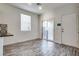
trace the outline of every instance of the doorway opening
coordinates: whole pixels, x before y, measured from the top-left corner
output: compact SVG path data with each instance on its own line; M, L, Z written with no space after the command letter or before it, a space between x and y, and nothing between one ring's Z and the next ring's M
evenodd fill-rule
M51 41L54 41L54 21L52 20L44 20L43 23L43 39Z

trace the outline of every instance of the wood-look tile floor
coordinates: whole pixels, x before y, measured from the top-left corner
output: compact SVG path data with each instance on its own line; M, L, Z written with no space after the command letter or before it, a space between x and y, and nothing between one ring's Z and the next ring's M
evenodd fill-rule
M14 44L12 45L4 46L4 56L78 56L79 54L79 49L68 46L64 45L62 45L52 42L44 40L33 40L31 41L24 42L22 43Z

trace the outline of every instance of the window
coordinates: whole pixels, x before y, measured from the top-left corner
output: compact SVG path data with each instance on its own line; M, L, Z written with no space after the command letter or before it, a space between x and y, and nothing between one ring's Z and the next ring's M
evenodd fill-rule
M21 31L31 31L31 16L27 15L21 14Z

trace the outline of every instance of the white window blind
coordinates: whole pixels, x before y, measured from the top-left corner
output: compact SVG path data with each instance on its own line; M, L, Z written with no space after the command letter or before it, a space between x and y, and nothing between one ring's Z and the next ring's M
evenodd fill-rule
M27 15L21 14L21 31L31 31L31 16Z

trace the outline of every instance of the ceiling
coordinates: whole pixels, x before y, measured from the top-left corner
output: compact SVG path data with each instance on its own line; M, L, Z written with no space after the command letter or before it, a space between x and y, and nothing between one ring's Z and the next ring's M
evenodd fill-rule
M46 11L47 10L52 10L56 8L62 7L70 4L68 3L41 3L41 5L43 9L41 10L38 9L38 5L35 3L30 4L30 5L27 3L11 3L9 4L18 8L25 9L23 10L29 11L35 13L40 14Z

